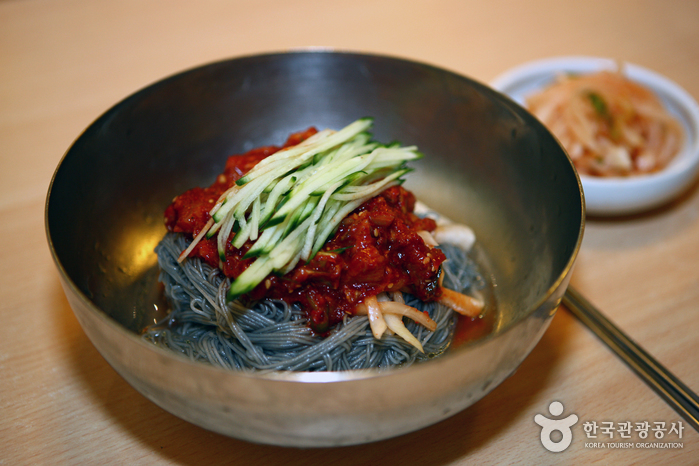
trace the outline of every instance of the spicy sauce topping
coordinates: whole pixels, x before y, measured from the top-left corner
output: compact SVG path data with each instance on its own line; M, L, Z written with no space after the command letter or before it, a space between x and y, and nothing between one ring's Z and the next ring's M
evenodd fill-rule
M322 334L341 320L345 314L352 315L357 304L382 292L407 291L426 301L438 299L442 293L438 283L441 263L446 259L441 250L427 246L417 232L423 230L432 231L437 227L433 219L417 217L413 212L415 201L414 195L400 186L393 186L358 207L343 220L333 238L307 263L300 262L292 271L283 276L271 274L246 297L250 300L266 298L279 299L300 305L306 311L313 330ZM291 136L282 147L268 146L254 149L244 154L229 157L223 172L212 185L206 188L194 188L175 198L165 212L165 224L170 231L184 234L193 237L200 232L210 217L209 212L220 196L224 192L261 160L285 147L295 145L316 133L314 127ZM242 257L253 244L249 241L237 250L228 241L224 260L220 260L215 237L200 241L190 255L197 256L213 267L218 268L228 277L236 278L256 259Z

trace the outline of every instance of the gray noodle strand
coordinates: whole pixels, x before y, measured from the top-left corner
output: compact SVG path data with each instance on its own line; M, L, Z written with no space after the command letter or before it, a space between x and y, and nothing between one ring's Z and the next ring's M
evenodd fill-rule
M437 329L433 332L405 318L406 326L423 345L425 355L398 336L385 334L379 341L374 338L366 316L347 316L324 339L316 335L308 327L303 310L279 300L262 300L249 309L236 302L227 302L226 295L230 280L198 258L189 258L181 264L176 259L189 242L182 234L168 233L156 248L160 270L160 278L172 309L166 320L144 331L143 339L180 353L196 361L204 361L223 368L247 371L253 370L334 371L402 366L441 355L447 350L453 337L456 315L451 309L434 302L423 302L411 295L404 294L405 303L427 313L437 322ZM482 288L484 283L474 263L465 251L453 246L443 245L442 249L448 259L444 264L444 286L459 291Z

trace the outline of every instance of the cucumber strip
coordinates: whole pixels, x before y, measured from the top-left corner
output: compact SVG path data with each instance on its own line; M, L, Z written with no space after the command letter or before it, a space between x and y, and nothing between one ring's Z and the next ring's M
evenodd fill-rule
M337 225L333 226L330 223L340 209L344 207L346 203L339 201L335 201L331 197L327 204L326 208L318 224L322 226L320 230L313 239L313 246L307 260L311 260L316 255L331 235L336 228Z
M375 171L380 170L386 168L397 168L403 165L409 161L416 160L419 158L410 158L406 157L398 160L391 160L383 161L379 160L367 167L367 171Z
M352 143L352 141L349 141L339 146L334 148L327 151L315 154L311 162L311 166L315 168L323 164L328 163L334 160L338 153L340 153L345 147L347 145Z
M376 154L373 162L369 168L390 166L408 161L421 159L424 155L417 151L415 147L397 148L389 148L381 147L374 150Z
M253 257L257 257L263 255L266 246L268 246L281 236L281 231L279 231L282 226L278 225L277 226L270 228L265 229L257 240L247 252L244 256L245 259ZM271 247L268 249L271 250Z
M318 222L325 211L326 206L332 195L337 189L341 187L344 181L343 182L339 182L332 186L324 193L319 202L311 217L310 225L304 241L304 245L300 254L300 258L307 262L308 262L313 245L313 242L317 228Z
M222 205L215 213L211 214L211 216L217 224L223 221L228 215L232 211L236 208L239 201L241 199L240 194L245 187L243 187L235 193L232 197L227 199Z
M242 295L250 292L268 275L274 270L274 268L271 257L261 257L256 260L236 279L231 282L227 295L228 301L233 301Z
M399 181L393 180L374 192L360 198L350 201L335 212L332 217L327 222L323 222L325 226L321 232L315 239L314 245L309 260L313 258L325 243L328 238L347 215L362 204L383 190L391 186L399 184Z
M231 199L218 210L214 216L217 223L234 208L238 208L238 203L243 203L239 208L247 210L253 198L258 197L270 182L296 168L316 154L330 149L348 140L369 128L373 120L368 118L358 120L342 129L312 144L302 147L303 143L276 153L260 162L245 176L237 181L237 185L244 185ZM265 163L261 169L257 169L264 161L270 161Z
M247 210L251 202L272 184L277 183L279 179L292 172L298 165L292 161L281 164L277 164L272 170L252 179L238 190L213 216L216 222L220 221L234 209L238 209Z
M284 237L284 234L287 230L287 226L290 219L288 218L279 224L264 230L265 234L270 229L272 234L258 246L259 240L255 243L251 249L255 249L254 254L263 255L269 254Z
M316 196L322 196L329 190L335 191L340 188L347 187L358 181L363 179L369 174L364 171L359 171L350 174L342 180L335 183L324 186L317 190L312 192L311 195ZM338 186L337 188L333 187L337 184Z
M319 200L319 197L310 197L305 203L301 205L288 216L289 220L285 229L282 236L285 237L294 229L311 215Z
M228 189L220 195L212 209L209 212L210 217L213 219L213 215L220 209L222 205L226 203L228 197L231 196L240 189L238 186L234 185ZM212 237L218 230L220 226L215 224L215 221L211 228L207 229L206 238L208 239Z
M211 218L214 222L212 226L208 231L205 238L209 239L215 235L219 230L221 228L222 224L221 222L217 223L215 222L212 216Z
M314 211L317 207L321 197L319 196L311 196L308 201L304 206L302 211L300 215L296 221L297 224L300 224L313 214Z
M364 200L360 200L352 201L344 205L337 210L327 223L324 222L324 227L315 239L314 245L309 259L312 259L322 247L335 229L339 224L341 220L361 204Z
M401 167L388 167L386 168L382 168L369 172L364 171L359 173L360 177L342 189L347 192L356 192L360 190L365 186L375 182L391 174L395 170Z
M298 251L294 257L289 261L287 265L280 270L281 275L285 275L292 271L300 260L301 258L302 252L303 251L299 250Z
M246 225L240 225L241 229L236 233L232 240L233 247L240 249L250 237L252 230L252 222L246 222Z
M369 130L373 122L369 117L355 121L339 131L322 131L295 146L283 149L264 159L239 180L234 189L219 199L216 210L209 212L214 222L208 234L218 234L219 255L224 255L228 238L233 234L232 245L239 249L248 241L254 242L244 257L257 259L230 285L228 299L234 299L253 290L269 273L289 273L301 260L309 261L317 254L345 217L364 202L388 187L401 183L400 177L411 171L405 167L406 162L423 157L415 147L386 146L374 141Z
M239 228L239 230L243 230L246 229L248 222L246 218L245 212L240 212L236 211L232 216L234 217Z
M251 203L273 184L278 184L280 178L287 174L295 168L294 165L287 164L277 167L273 170L257 178L251 180L240 189L230 201L222 206L214 216L215 221L219 222L233 210L239 215L250 207Z
M393 186L402 184L403 180L399 180L392 179L385 182L386 183L376 184L372 189L352 194L335 193L335 195L333 195L333 199L338 201L345 202L353 201L357 199L362 199L367 200L371 198L376 196L386 189Z
M233 228L235 221L235 219L232 215L223 222L219 224L221 227L217 237L217 248L220 260L225 260L226 242L230 235Z
M244 177L236 182L240 185L247 183L249 177L257 176L257 168L261 163L260 172L269 165L273 165L277 160L285 160L293 158L299 159L306 161L319 152L323 152L345 142L360 133L367 130L374 121L370 118L364 118L356 121L338 131L313 141L309 144L302 143L296 146L278 152L260 162ZM264 163L267 159L269 162Z
M308 151L315 146L331 135L336 132L332 130L323 130L310 137L303 141L298 145L282 149L274 154L273 157L267 157L256 164L246 175L237 180L236 184L241 185L247 184L251 180L266 173L270 170L278 167L280 163L286 163L289 159L293 159Z
M210 217L213 223L211 229L210 227L206 234L206 238L209 239L214 236L221 226L221 223L216 223L214 217L214 216L227 201L228 196L231 196L240 189L237 185L230 188L220 196L218 201L210 211Z
M270 253L283 237L284 232L286 229L287 223L285 222L278 225L274 229L274 234L270 238L268 242L262 245L261 253L266 255Z
M239 189L230 200L221 207L213 216L216 222L221 222L232 210L241 211L246 211L254 199L260 196L267 186L280 176L276 171L272 173L268 173L260 177L253 180Z
M341 193L357 193L371 189L373 185L382 181L389 177L395 178L396 173L400 172L400 176L413 170L411 168L399 167L395 167L391 168L385 168L373 171L369 173L365 172L357 173L357 179L347 184L341 189Z
M240 230L236 233L232 243L235 248L240 248L249 240L257 240L259 233L258 229L260 214L260 198L258 198L253 201L251 211L249 217L246 222L244 212L239 216L237 212L232 216L238 220L238 225L240 226Z
M259 223L261 212L261 202L259 197L253 203L250 221L251 229L249 239L253 241L257 240L259 231Z
M306 198L322 186L329 185L337 182L338 178L344 178L349 174L362 170L374 157L370 154L366 154L368 155L355 157L339 164L338 166L332 165L327 165L320 168L314 177L310 178L303 184L294 188L289 194L289 201L274 214L273 219L278 218L282 218L305 201Z
M332 195L333 199L341 201L351 201L360 198L368 198L373 197L385 189L386 185L410 171L410 169L402 169L386 177L381 180L366 186L355 192L345 192L341 191Z
M264 257L258 257L242 274L232 281L226 297L230 300L236 299L240 296L251 291L268 275L274 270L278 270L291 263L293 259L296 255L300 245L299 239L302 233L307 229L307 225L304 223L297 228L294 232L273 248L270 254Z
M302 246L302 235L305 234L310 223L310 218L308 218L295 229L274 248L270 253L276 269L280 269L287 265L301 248ZM292 266L296 266L295 262Z
M277 183L269 194L265 203L264 207L261 212L260 225L264 226L273 215L281 197L287 193L296 180L295 175L288 175Z
M287 147L282 149L276 153L277 157L274 159L270 160L266 158L259 162L249 173L253 173L252 170L258 170L275 161L281 158L288 158L293 157L315 145L329 136L336 133L336 131L331 129L324 129L311 136L300 143L294 146Z
M299 234L287 242L279 245L280 247L278 252L272 251L271 256L274 270L280 271L287 267L292 268L296 265L293 261L293 259L296 255L299 247Z
M309 165L309 166L294 172L295 179L285 194L287 194L295 187L304 184L309 179L316 176L319 170L321 165L319 164L317 165Z
M337 160L343 160L363 154L371 152L376 149L382 146L381 144L375 141L371 141L369 135L365 133L362 135L358 136L356 143L352 145L346 147L342 152L337 155Z
M359 134L352 140L347 142L331 153L329 153L321 159L318 160L318 164L337 163L362 154L368 153L381 145L379 143L370 141L371 136L368 133L364 132Z

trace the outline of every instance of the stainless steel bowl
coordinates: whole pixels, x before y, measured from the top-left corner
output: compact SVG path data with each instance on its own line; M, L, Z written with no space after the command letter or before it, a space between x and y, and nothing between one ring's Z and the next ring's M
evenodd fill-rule
M118 103L88 127L65 154L49 187L46 209L46 225L49 244L69 302L88 337L113 368L141 393L173 414L212 431L260 443L301 447L349 445L379 440L416 430L451 416L480 399L512 373L541 338L562 298L583 235L584 205L580 183L569 158L547 130L515 103L485 86L457 74L428 65L389 57L321 51L310 51L244 57L192 69L153 84ZM380 140L415 144L426 154L407 183L420 199L453 219L472 226L489 263L499 309L497 328L492 334L427 363L384 372L243 374L196 363L141 341L138 332L151 321L160 300L154 247L164 234L163 211L174 196L191 187L208 185L222 168L226 156L268 143L281 143L289 133L311 126L339 128L362 116L375 116L375 136Z

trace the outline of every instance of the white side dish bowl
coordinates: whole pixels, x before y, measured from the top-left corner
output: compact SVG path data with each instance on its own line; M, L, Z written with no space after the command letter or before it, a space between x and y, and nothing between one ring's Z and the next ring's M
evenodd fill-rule
M623 62L623 71L628 78L653 90L666 106L669 112L679 120L685 130L685 141L682 149L664 169L652 174L623 177L598 177L580 175L586 202L587 215L607 216L633 214L661 206L683 193L695 181L699 167L699 106L694 98L681 87L664 76L640 66ZM521 65L501 74L490 85L526 108L526 97L550 85L560 73L574 73L581 74L617 69L617 62L611 59L573 56L538 60Z

